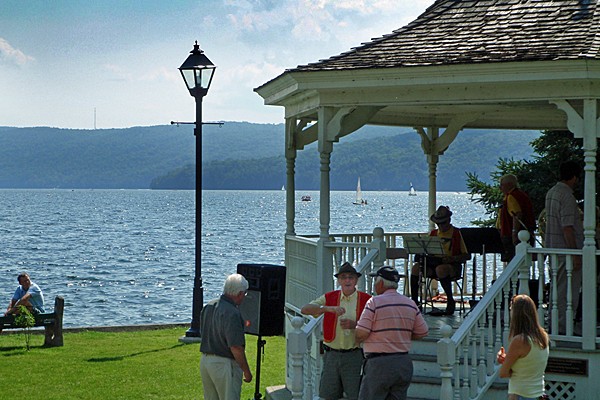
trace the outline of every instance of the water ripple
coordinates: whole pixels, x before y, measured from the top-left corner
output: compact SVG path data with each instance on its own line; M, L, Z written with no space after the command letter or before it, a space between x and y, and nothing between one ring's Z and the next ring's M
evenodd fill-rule
M65 326L85 326L190 322L194 279L195 229L195 197L193 191L110 190L0 190L0 221L3 244L0 250L0 302L8 301L17 286L16 277L20 271L27 271L43 289L50 309L57 294L65 298ZM202 273L205 301L218 296L226 276L236 271L237 263L263 263L284 265L283 239L285 228L285 191L203 191L202 216ZM396 192L363 192L369 203L368 207L353 206L354 192L332 192L331 232L371 232L376 225L387 231L427 231L427 199L425 195L412 197ZM472 220L483 216L481 207L470 202L466 194L440 193L437 203L449 205L454 212L453 221L459 226L468 226ZM305 192L312 195L313 202L296 203L296 233L318 234L319 230L318 192Z

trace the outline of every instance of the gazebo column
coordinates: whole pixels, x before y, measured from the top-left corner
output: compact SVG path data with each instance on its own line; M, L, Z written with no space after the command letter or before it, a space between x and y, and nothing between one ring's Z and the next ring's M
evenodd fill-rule
M286 235L295 235L295 162L297 154L297 151L295 147L296 123L296 118L287 118L285 126L285 146L286 168Z
M439 161L439 156L445 152L466 124L477 119L481 114L479 111L470 113L456 114L451 120L441 136L439 133L439 127L432 126L428 127L426 132L422 127L414 127L421 138L421 146L427 158L429 173L429 189L428 216L433 214L436 210L437 206L436 195L437 197L437 165ZM430 230L434 228L433 222L429 221Z
M330 107L321 107L318 112L318 149L320 156L320 183L319 206L320 210L319 219L320 223L319 228L319 236L317 248L317 282L321 282L320 292L322 293L333 290L333 267L331 254L324 244L329 241L330 217L330 159L333 148L333 142L329 139L332 132L328 132L329 124L333 117L335 111Z
M428 167L428 186L429 190L428 201L428 216L432 215L436 211L437 205L437 166L439 162L439 154L435 152L433 146L429 146L429 152L426 152ZM431 143L434 143L439 137L439 128L435 127L429 127L427 130L427 136ZM429 230L435 229L434 223L427 218L429 225Z
M582 271L582 313L583 317L582 324L582 346L584 350L595 350L596 326L596 254L596 244L595 240L596 224L596 167L597 139L600 135L600 122L598 118L598 99L584 99L583 104L583 117L579 114L569 101L565 100L554 101L555 104L567 114L568 127L575 137L583 139L584 159L584 242L582 256L582 265L585 266Z

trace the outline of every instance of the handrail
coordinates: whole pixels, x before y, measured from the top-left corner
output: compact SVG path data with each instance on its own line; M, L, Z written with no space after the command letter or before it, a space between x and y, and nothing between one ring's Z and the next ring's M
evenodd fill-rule
M528 231L520 231L519 236L520 243L516 247L516 254L484 296L470 312L452 336L450 326L444 326L442 330L442 338L438 343L438 362L440 366L442 383L440 391L440 399L449 400L459 398L484 399L488 390L498 377L500 366L496 364L496 353L500 346L507 346L509 331L510 312L509 307L511 294L524 293L529 294L529 279L536 274L532 262L532 254L539 254L537 261L539 286L537 294L541 296L544 283L546 266L556 266L557 255L566 256L566 268L568 277L572 270L572 257L583 253L580 249L560 249L532 248L528 243L529 235ZM581 338L574 337L571 333L574 325L567 323L566 335L550 335L551 339L558 338L572 342L581 342ZM555 308L556 299L549 305L553 314L553 329L558 329L558 314ZM567 322L573 309L567 289ZM556 276L554 271L552 286L553 293L556 298ZM543 321L543 306L541 302L538 308L538 317ZM548 260L543 256L551 256Z
M362 273L366 270L371 263L375 261L379 254L379 250L377 249L371 249L367 254L366 256L362 258L360 263L359 264L356 268L357 272Z
M488 308L495 300L497 296L510 281L516 272L518 272L518 267L524 262L525 255L521 254L516 254L500 276L490 287L486 294L470 312L463 321L463 322L451 338L455 342L460 342L469 332L472 328L472 325L481 318Z
M308 316L309 322L305 324L302 328L302 331L308 336L312 335L314 333L315 329L319 327L324 317L324 314L321 315L317 317Z
M488 389L497 378L499 371L499 366L495 364L495 354L501 344L506 344L508 337L508 324L509 320L508 307L508 297L509 289L516 293L517 275L520 281L527 282L529 278L529 263L531 259L527 252L529 245L523 231L519 237L522 241L517 247L516 255L480 301L471 311L451 338L449 328L445 326L442 332L444 337L438 343L438 362L440 366L442 383L440 390L440 399L449 400L456 398L483 399ZM526 266L527 270L526 275L522 269Z

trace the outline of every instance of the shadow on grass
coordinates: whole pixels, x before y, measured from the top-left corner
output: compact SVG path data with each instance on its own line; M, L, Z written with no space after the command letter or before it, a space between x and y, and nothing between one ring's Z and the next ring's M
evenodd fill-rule
M177 348L186 345L183 343L179 343L169 347L144 351L124 355L109 357L91 358L86 361L91 362L102 362L117 361L121 361L125 359L141 355L160 352L169 350Z
M15 345L17 346L1 346L0 349L0 353L5 353L1 355L7 357L11 356L20 355L24 354L28 352L26 346L24 345L20 345L22 346ZM30 345L30 350L47 348L47 346L41 345L37 346L33 345Z
M27 350L25 346L9 346L7 347L2 347L0 348L0 352L4 353L8 353L2 355L7 357L15 355L19 355L23 354L27 352ZM39 346L30 346L30 349L32 349Z

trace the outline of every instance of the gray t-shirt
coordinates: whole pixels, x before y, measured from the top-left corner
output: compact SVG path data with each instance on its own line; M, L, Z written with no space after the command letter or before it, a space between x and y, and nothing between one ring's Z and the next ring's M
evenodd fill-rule
M200 349L201 353L213 354L223 357L234 359L233 355L230 349L233 346L245 346L245 340L243 322L239 309L231 299L222 294L219 299L215 299L206 304L203 308L201 315L201 329L202 339Z

